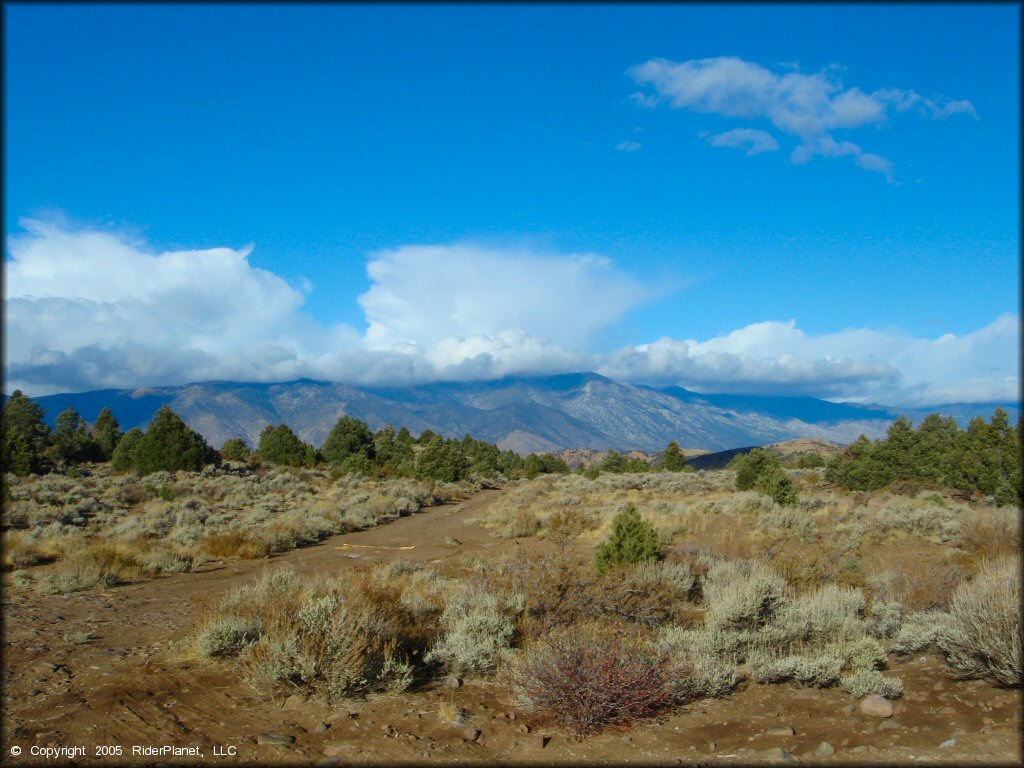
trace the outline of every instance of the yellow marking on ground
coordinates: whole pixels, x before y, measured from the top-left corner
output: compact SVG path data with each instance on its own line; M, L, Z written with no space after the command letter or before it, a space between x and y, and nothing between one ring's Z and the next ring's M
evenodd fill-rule
M337 547L338 549L353 548L368 548L381 549L404 550L410 550L415 548L415 545L391 547L389 546L352 544L344 543Z

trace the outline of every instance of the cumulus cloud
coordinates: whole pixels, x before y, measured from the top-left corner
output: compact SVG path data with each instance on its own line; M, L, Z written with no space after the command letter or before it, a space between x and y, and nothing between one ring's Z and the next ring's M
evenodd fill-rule
M386 348L405 342L427 347L449 337L492 336L511 328L569 347L584 346L602 329L616 322L628 310L652 294L630 276L615 268L608 259L591 254L553 255L522 249L497 249L468 244L447 246L408 246L375 254L367 267L373 286L358 299L369 323L367 341L372 348Z
M960 401L1016 401L1019 396L1019 317L1008 312L978 331L958 336L947 333L935 339L917 338L903 333L862 328L812 336L798 328L795 321L757 323L705 341L663 338L655 342L621 350L612 356L600 371L611 377L656 384L685 382L702 391L802 394L861 402L924 406Z
M778 142L770 133L760 130L744 128L738 128L719 134L712 134L703 131L700 136L706 139L709 145L716 147L722 147L746 149L747 156L751 156L762 152L779 150Z
M973 106L968 100L955 100L943 97L927 98L911 90L884 88L867 93L856 87L844 88L833 67L811 75L793 70L780 75L756 63L733 57L718 57L675 62L660 58L649 60L627 71L638 85L652 87L653 93L633 93L634 101L640 106L650 108L667 101L672 108L749 120L766 118L778 131L802 140L793 155L793 162L805 162L815 155L829 157L854 156L859 167L881 173L892 181L891 165L887 159L865 152L855 143L834 140L833 131L884 122L891 111L902 112L916 108L920 114L939 120L961 112L978 118Z
M1007 313L976 332L928 339L864 328L809 336L793 321L756 323L707 340L664 338L607 353L593 352L592 338L653 293L600 256L553 254L470 245L410 246L373 254L367 267L373 286L360 297L369 328L365 335L348 326L324 326L302 312L303 294L272 273L250 265L247 248L155 253L143 243L110 232L78 231L39 221L22 221L26 233L9 241L5 335L7 386L34 394L183 383L204 380L279 381L308 377L368 385L404 385L443 380L486 380L504 376L594 370L616 379L649 384L675 384L701 391L795 394L902 405L1017 399L1019 318Z

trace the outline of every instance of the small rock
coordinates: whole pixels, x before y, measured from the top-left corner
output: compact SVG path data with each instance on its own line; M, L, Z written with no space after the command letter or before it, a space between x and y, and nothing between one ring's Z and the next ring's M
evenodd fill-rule
M872 694L864 698L860 704L860 710L864 715L885 718L891 717L893 713L893 706L891 702L883 697L876 694Z
M852 714L856 709L856 705L851 703L843 707L841 711L845 714Z
M957 742L955 738L951 738L941 743L938 747L941 749L954 747Z
M941 691L945 689L945 685L943 681L938 681L932 686L934 691Z
M945 706L937 709L937 714L947 716L957 716L957 710L950 706Z
M379 727L384 736L391 737L397 735L397 731L392 725L388 724L383 724Z
M773 762L794 763L798 762L797 758L790 752L780 747L777 747L767 750L762 753L766 760Z
M474 742L480 737L481 731L476 728L466 728L461 731L460 735L463 741L470 742Z
M453 674L449 674L444 680L443 685L445 688L454 689L461 687L463 683L461 679L457 676Z
M791 736L795 735L794 729L790 726L776 726L768 729L765 733L769 736Z
M306 697L300 694L294 694L287 697L282 705L282 709L287 710L291 710L299 708L306 702Z
M330 728L330 724L326 722L319 722L314 728L314 732L321 733L326 732Z
M515 720L516 718L516 713L514 712L508 711L510 712L505 712L504 715L507 719L511 720Z
M530 734L530 727L527 723L522 723L517 726L517 731L522 734Z
M850 752L858 753L862 753L867 751L867 747L863 745L859 745L852 748Z
M541 750L545 748L551 737L539 733L532 734L526 743L526 747L531 750Z
M834 754L835 748L830 743L826 741L822 741L815 750L815 754L822 756L826 756Z
M905 727L902 724L895 720L886 720L876 726L878 731L887 730L900 729Z
M717 748L717 743L713 741L708 741L710 742L706 742L707 750L709 752L715 752Z
M44 674L56 671L60 665L47 661L41 661L33 664L33 669L38 672Z
M325 746L322 753L327 757L337 757L349 752L349 745L343 742L335 742Z
M269 744L273 745L286 746L293 744L295 741L295 736L284 734L260 733L256 739L257 743L261 745Z
M624 735L623 737L622 735L622 740L627 743L631 742L632 741L632 737L628 735Z

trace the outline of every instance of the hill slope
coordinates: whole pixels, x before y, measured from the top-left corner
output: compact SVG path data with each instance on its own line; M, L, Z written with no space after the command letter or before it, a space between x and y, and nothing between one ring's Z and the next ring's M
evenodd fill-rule
M660 451L672 439L684 447L717 451L800 438L814 438L848 444L863 433L873 438L883 436L891 420L902 412L917 420L928 412L830 402L809 398L699 394L675 386L659 389L614 381L591 372L540 377L513 377L490 382L444 383L401 388L359 388L340 383L304 379L277 384L206 382L177 386L50 395L34 399L45 409L49 424L69 405L92 423L103 407L109 407L124 428L145 427L157 409L167 403L216 448L232 437L243 437L253 446L267 423L286 423L305 441L320 446L339 417L344 413L367 422L374 431L389 423L418 434L427 428L447 436L461 437L467 433L522 453L573 448ZM990 416L996 404L956 405L945 410L963 421L976 414ZM1010 405L1011 418L1016 419L1019 409Z

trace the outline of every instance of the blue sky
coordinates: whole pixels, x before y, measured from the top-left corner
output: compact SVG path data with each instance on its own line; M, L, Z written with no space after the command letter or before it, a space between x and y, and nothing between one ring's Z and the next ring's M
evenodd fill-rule
M755 391L910 404L1017 398L1019 328L1019 7L1014 5L643 6L98 6L5 5L5 185L7 385L35 393L221 378L275 380L304 375L363 383L395 383L593 368L620 379L714 391Z

